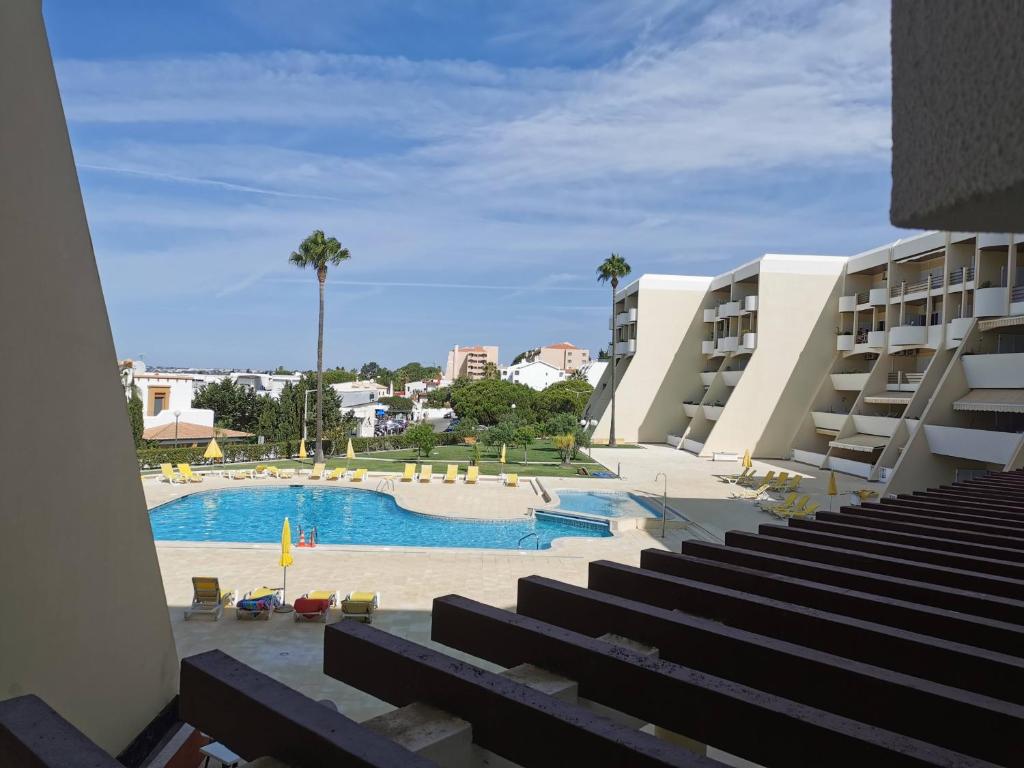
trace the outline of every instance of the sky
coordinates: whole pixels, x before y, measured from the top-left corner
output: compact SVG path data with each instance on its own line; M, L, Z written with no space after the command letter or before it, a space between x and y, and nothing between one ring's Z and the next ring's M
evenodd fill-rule
M625 256L633 272L714 275L769 252L849 255L905 235L888 224L890 121L888 0L559 0L179 0L172 2L45 0L44 12L118 354L158 365L306 369L315 366L317 307L316 275L288 265L288 256L311 230L323 229L351 250L351 261L329 272L326 292L325 365L441 363L451 345L499 344L503 363L524 349L565 340L594 349L607 342L610 290L596 283L595 266L612 251Z

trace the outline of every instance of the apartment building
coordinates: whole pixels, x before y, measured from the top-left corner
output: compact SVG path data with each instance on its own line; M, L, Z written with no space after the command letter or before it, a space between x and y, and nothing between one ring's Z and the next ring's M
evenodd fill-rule
M644 277L619 292L613 324L616 364L619 371L617 427L618 439L666 442L702 456L751 450L756 457L790 459L882 482L897 490L945 481L972 471L1020 467L1024 458L1024 236L929 232L845 258L769 255L709 280L701 305L701 323L695 327L686 301L654 316L653 307L642 306ZM658 354L674 353L671 380L638 388L631 359L649 345L668 346ZM666 387L679 399L679 410L657 409L657 420L638 421L638 406L623 403ZM607 438L608 371L588 407L598 444ZM675 324L676 334L650 330L658 324ZM693 335L699 336L699 352L693 353Z
M580 348L571 343L566 341L534 349L524 355L525 362L539 361L566 372L571 373L581 369L590 362L590 350Z
M476 380L484 378L488 363L498 364L499 350L498 346L475 346L461 347L457 345L448 353L445 374L445 379L454 380L461 377Z
M565 380L567 376L566 371L535 358L535 360L527 360L505 367L501 368L501 379L524 385L538 391L542 390L554 383Z

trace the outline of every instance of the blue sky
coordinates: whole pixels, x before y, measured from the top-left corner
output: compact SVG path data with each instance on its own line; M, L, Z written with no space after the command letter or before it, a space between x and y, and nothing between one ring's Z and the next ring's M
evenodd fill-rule
M768 251L847 255L900 236L888 223L889 115L888 1L813 2L809 0L562 0L558 3L518 0L184 0L156 3L127 0L45 0L44 10L119 356L144 356L151 364L310 368L315 362L316 278L287 265L287 256L309 231L320 227L349 247L354 258L328 278L325 364L441 362L451 344L499 343L504 362L523 349L564 339L596 349L607 337L608 292L594 282L594 266L612 250L626 256L636 276L645 272L716 274Z

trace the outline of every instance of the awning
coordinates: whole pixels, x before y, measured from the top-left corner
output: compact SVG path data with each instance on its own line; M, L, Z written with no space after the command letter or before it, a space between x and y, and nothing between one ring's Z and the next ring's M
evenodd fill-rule
M850 436L830 441L829 445L832 447L856 451L867 452L872 452L883 448L889 443L890 437L858 433Z
M872 396L868 396L864 398L865 402L872 404L901 405L907 406L911 402L912 395L894 395Z
M997 328L1013 326L1024 325L1024 315L1011 316L978 321L978 326L981 331L987 331Z
M977 389L971 391L965 396L953 403L953 409L959 411L971 411L1017 413L1024 413L1024 389Z

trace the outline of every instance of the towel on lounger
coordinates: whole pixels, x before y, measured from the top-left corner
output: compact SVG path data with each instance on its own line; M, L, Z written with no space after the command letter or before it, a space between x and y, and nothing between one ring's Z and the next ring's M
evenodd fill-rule
M272 594L255 599L245 599L238 602L236 607L241 610L251 612L259 612L271 610L281 605L281 600L277 593Z

